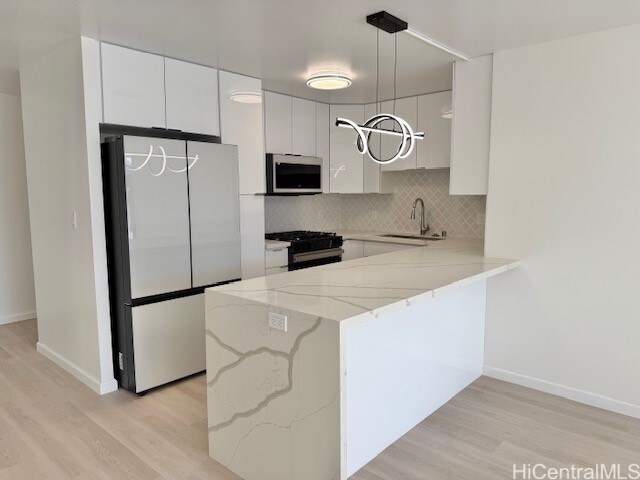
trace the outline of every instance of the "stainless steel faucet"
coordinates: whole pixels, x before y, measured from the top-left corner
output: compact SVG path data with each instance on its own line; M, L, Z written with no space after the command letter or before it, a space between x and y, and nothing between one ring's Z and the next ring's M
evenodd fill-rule
M411 212L411 219L416 219L416 208L419 202L421 206L421 216L420 235L423 236L430 230L430 227L426 221L425 214L425 206L423 201L419 196L414 202Z

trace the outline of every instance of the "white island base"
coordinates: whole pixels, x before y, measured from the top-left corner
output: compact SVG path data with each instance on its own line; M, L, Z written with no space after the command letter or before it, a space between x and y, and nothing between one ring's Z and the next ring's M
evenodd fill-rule
M515 266L517 262L485 258L472 251L421 248L254 280L207 290L207 363L209 444L210 456L245 480L344 480L481 375L483 362L485 291L485 278ZM268 312L287 315L287 332L268 327ZM424 283L416 282L416 275L424 275ZM434 259L447 264L434 265Z

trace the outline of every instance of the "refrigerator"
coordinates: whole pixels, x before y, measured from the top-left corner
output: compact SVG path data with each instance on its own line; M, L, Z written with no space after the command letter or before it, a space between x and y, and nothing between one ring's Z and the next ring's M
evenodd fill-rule
M121 387L140 394L154 388L205 370L205 325L204 288L240 280L240 257L239 187L237 146L221 144L218 137L170 130L119 126L103 124L101 128L103 179L114 371Z

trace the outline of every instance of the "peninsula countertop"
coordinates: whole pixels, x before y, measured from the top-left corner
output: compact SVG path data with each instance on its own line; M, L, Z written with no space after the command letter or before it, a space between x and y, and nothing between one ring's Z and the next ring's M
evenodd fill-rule
M499 274L517 266L518 260L483 257L483 240L450 238L444 240L428 242L427 246L418 246L414 248L264 277L255 278L210 289L240 298L252 300L272 306L291 310L341 322L352 319L358 322L428 299L448 290L461 287L469 283Z

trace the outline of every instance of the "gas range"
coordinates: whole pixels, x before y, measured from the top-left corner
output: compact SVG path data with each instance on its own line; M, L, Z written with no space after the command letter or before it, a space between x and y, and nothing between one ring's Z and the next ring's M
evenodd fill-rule
M289 253L289 270L294 270L341 261L343 238L334 233L306 231L289 231L283 232L266 234L265 238L270 240L285 241L290 242Z

